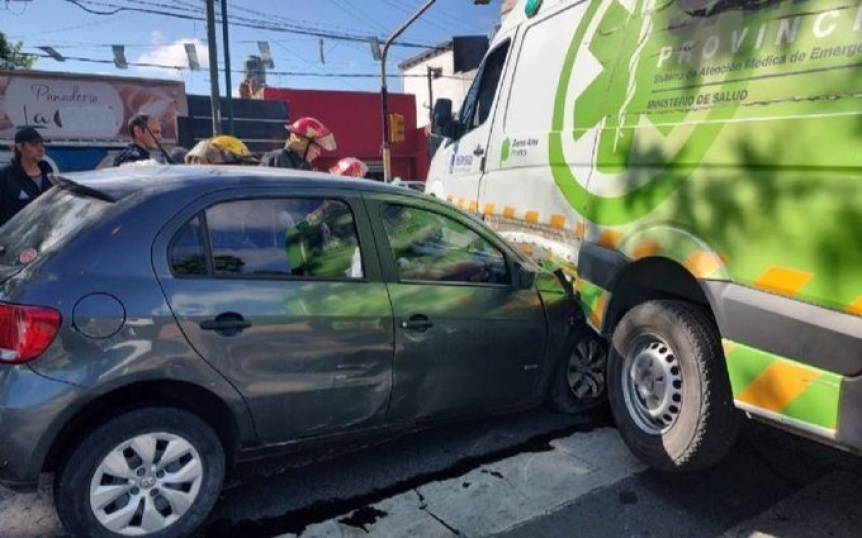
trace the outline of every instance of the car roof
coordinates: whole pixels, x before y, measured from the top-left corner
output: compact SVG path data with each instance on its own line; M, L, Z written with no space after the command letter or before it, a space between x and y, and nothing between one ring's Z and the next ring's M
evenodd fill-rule
M56 174L54 182L60 185L86 188L91 194L111 200L118 200L135 193L148 191L153 193L177 189L189 189L204 192L214 188L223 188L228 180L230 187L249 187L278 186L289 180L291 186L299 188L313 187L326 188L339 187L368 192L396 193L401 196L405 196L405 189L371 180L343 179L326 173L257 166L203 165L171 165L149 164L145 165L129 165L90 171Z

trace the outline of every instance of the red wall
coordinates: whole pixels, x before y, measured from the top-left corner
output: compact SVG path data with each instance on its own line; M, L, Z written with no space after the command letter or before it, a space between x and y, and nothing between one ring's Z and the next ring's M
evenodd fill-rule
M370 163L381 163L382 126L381 99L379 93L268 88L263 89L263 98L267 100L282 100L288 103L291 119L307 116L312 116L323 122L335 134L337 150L331 153L325 152L313 163L318 170L325 170L343 157L356 157ZM407 179L424 179L427 172L426 142L424 136L416 130L415 96L404 94L389 94L388 103L389 112L403 114L405 122L405 142L390 143L391 153L392 175ZM421 154L421 159L417 159L417 154Z

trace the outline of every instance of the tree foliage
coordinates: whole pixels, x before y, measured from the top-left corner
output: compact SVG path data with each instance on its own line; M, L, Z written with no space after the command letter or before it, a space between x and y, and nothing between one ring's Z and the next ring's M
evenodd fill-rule
M1 31L0 34L0 70L31 69L36 60L35 56L25 54L21 52L22 43L11 43Z

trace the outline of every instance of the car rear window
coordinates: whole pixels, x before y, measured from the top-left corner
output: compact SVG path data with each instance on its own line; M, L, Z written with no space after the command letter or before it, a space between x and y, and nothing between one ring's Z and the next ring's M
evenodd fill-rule
M26 264L43 254L61 245L86 226L94 221L113 204L110 202L68 189L55 187L29 204L0 228L0 265L13 266Z

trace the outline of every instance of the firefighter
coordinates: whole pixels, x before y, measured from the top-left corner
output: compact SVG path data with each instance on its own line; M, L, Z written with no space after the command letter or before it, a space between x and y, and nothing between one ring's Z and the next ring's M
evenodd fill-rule
M286 127L290 134L283 149L270 152L265 155L261 162L262 166L308 170L313 170L312 164L322 151L334 151L336 147L335 137L331 131L320 121L312 117L302 117Z
M330 167L329 172L334 175L344 177L365 178L368 171L368 166L360 159L353 157L346 157L341 159L334 166Z
M221 135L207 139L201 140L186 154L185 159L186 164L258 164L258 162L243 142L235 137L227 135Z

